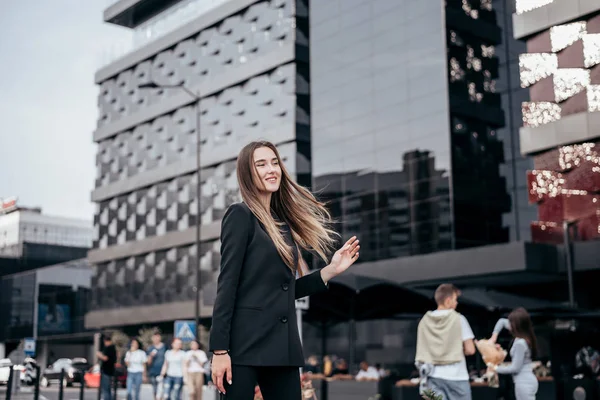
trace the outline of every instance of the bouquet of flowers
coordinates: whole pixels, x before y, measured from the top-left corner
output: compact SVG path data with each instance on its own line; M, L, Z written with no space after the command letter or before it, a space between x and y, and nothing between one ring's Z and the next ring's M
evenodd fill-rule
M499 387L499 380L498 375L494 368L503 362L507 354L506 350L503 350L501 346L485 339L483 340L476 341L476 346L488 368L488 370L485 376L490 387Z
M318 400L316 395L316 391L312 384L312 380L310 378L308 374L301 374L301 387L302 399L307 400ZM263 400L262 394L258 385L255 388L254 400Z
M310 378L309 374L302 374L301 377L301 383L302 399L309 400L318 400L316 395L316 391L312 384L312 380Z

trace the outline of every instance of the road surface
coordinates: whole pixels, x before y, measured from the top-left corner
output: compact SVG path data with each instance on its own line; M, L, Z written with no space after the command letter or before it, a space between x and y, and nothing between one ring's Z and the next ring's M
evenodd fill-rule
M49 388L41 388L40 393L40 400L59 400L59 388L50 386ZM12 400L33 400L33 389L29 387L21 388L21 392L12 396ZM80 387L73 387L71 388L65 388L63 394L63 400L79 400ZM143 384L139 399L152 400L152 387L147 384ZM84 400L98 400L98 388L92 389L84 389ZM118 389L117 396L117 400L126 400L126 389ZM4 400L6 396L6 386L0 386L0 400ZM182 394L182 399L187 399L185 388Z
M59 400L59 390L56 385L48 388L40 388L40 396L39 400ZM34 396L32 387L23 387L18 394L13 394L11 400L33 400ZM63 394L63 400L79 400L80 386L69 388L65 388ZM152 389L151 384L143 384L141 389L140 396L140 400L153 400ZM84 389L84 400L98 400L98 388L88 389ZM118 388L116 400L127 400L126 390ZM211 390L203 395L203 400L216 400L216 394ZM0 386L0 400L5 400L6 396L6 386ZM181 399L185 400L189 398L185 386L182 391Z

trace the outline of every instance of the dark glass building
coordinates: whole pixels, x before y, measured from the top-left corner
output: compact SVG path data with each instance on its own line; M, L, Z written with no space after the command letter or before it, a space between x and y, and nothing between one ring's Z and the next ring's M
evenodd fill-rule
M312 2L310 10L311 47L312 144L314 187L328 199L343 236L357 234L362 238L361 261L368 261L473 247L524 239L520 236L521 225L528 227L530 214L519 215L517 203L526 198L526 188L515 183L514 176L521 160L516 147L521 116L509 111L510 106L520 114L520 99L514 98L525 91L518 87L518 70L508 60L516 41L502 29L512 12L503 7L497 12L492 1L415 2L390 0L362 1L333 0L326 2Z
M77 272L92 274L85 260L92 241L92 224L88 221L54 216L43 214L41 209L20 206L13 197L10 201L0 199L0 359L9 355L26 336L40 339L39 348L45 348L49 337L59 334L68 340L83 330L83 319L88 301L86 295L73 294L70 285L78 280L78 273L70 274L61 273L63 269L50 267L58 264L79 265ZM80 325L70 323L59 331L44 329L44 324L39 324L38 297L42 305L47 281L59 284L69 292L68 316L61 320L69 320L77 314ZM56 315L54 306L51 313L47 308L40 310L47 315ZM89 293L90 283L89 278L84 290ZM71 272L75 268L66 268ZM53 294L56 288L51 288Z
M60 264L38 268L34 270L0 277L0 341L7 356L16 349L24 338L31 337L37 339L36 354L39 364L45 365L58 357L91 357L90 351L93 333L86 330L84 326L84 316L88 310L92 271L85 258ZM14 355L22 358L22 353Z

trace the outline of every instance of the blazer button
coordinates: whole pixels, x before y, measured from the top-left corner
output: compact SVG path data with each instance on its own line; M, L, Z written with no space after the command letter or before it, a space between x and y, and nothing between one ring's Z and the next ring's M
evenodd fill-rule
M284 291L288 291L289 287L290 286L286 283L282 284L281 286Z
M283 323L287 323L288 322L288 318L284 316L285 317L280 317L280 321Z

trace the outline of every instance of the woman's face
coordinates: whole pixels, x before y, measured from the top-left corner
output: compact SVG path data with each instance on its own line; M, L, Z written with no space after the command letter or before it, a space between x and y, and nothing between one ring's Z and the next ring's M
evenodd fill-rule
M191 349L194 350L198 350L199 348L199 346L197 342L196 341L192 341L190 344Z
M131 342L131 350L133 350L134 351L139 349L139 344L138 346L137 340L136 342L135 340Z
M182 341L179 339L175 339L172 343L172 347L173 349L178 350L182 348Z
M279 189L281 181L281 168L277 157L273 150L267 147L262 147L254 150L253 160L256 173L254 177L254 182L261 191L272 193L277 192Z

